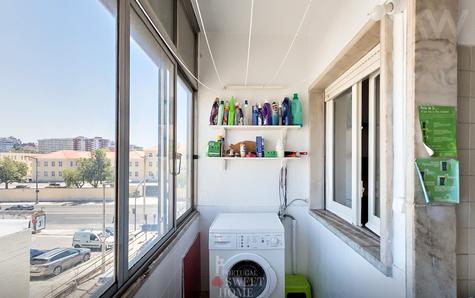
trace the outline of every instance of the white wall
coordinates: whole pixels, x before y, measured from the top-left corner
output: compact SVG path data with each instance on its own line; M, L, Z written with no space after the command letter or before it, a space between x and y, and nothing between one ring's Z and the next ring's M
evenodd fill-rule
M174 246L170 250L168 253L151 274L143 283L134 297L141 298L155 297L160 298L178 298L183 297L182 288L182 273L183 267L182 260L193 243L199 231L200 221L197 217L190 225ZM204 241L202 237L200 241Z

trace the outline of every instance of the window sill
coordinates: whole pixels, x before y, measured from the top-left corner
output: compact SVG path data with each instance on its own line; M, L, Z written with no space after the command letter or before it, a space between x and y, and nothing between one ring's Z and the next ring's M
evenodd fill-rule
M380 257L380 241L378 237L365 229L350 224L327 210L317 209L309 211L310 215L318 221L325 227L338 237L377 269L387 276L392 276L392 267L381 262Z

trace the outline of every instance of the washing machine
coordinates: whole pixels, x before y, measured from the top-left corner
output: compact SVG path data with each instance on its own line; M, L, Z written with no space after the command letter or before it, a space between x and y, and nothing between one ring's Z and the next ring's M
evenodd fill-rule
M247 214L223 213L216 217L209 230L209 256L210 298L226 297L253 298L283 298L285 287L285 247L284 228L277 214L271 213L253 213Z

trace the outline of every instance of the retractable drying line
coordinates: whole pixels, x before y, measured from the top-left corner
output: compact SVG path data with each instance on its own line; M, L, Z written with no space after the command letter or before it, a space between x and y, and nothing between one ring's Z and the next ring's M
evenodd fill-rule
M212 52L209 42L204 24L199 5L198 0L195 0L195 3L197 8L198 14L205 38L205 39L209 52L212 62L216 75L221 86L222 87L224 88L224 85L219 74Z
M199 80L188 68L185 63L181 60L168 43L164 37L155 25L141 4L140 1L136 0L137 5L138 5L148 20L167 47L168 49L177 60L180 64L193 79L194 79L201 85L209 90L213 90L217 91L217 90L208 86Z
M312 1L313 0L309 0L309 1L306 8L302 18L294 36L288 49L285 55L276 72L274 75L266 84L267 85L271 84L279 74L289 55L291 51L297 37L305 20L307 14L310 8Z
M250 22L249 28L248 47L247 52L247 56L246 69L244 85L247 86L248 74L249 68L250 54L251 42L252 30L253 18L253 14L254 0L251 0Z

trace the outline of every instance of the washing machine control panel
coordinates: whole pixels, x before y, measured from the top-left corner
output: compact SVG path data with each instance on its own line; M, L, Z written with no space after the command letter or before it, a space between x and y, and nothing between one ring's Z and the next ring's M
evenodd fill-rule
M284 234L237 234L237 248L242 249L275 249L284 248L285 243Z

